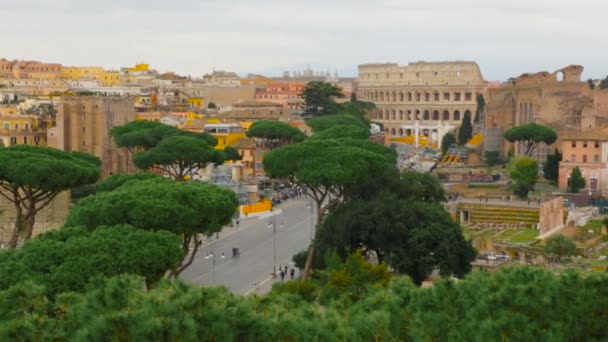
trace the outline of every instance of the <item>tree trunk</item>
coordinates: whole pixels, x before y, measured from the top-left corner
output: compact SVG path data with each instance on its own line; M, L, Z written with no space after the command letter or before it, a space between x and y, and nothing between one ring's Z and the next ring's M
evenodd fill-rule
M19 204L15 204L16 214L14 229L11 235L8 245L9 248L16 248L18 243L19 237L24 227L24 216L20 207L19 208Z
M183 252L183 256L180 260L177 267L171 271L169 277L175 279L177 279L182 272L193 263L196 254L202 242L198 239L197 234L194 234L190 236L184 236L183 245L182 244ZM190 257L186 263L183 262L187 258L189 251L189 246L191 241L194 241L194 248L190 255Z
M323 214L324 216L325 209L322 208L322 204L323 200L315 200L317 209L317 219L314 236L309 249L305 266L304 271L301 278L304 281L308 281L309 277L312 270L312 266L314 258L315 250L315 243L317 239L318 233L319 228L323 219Z

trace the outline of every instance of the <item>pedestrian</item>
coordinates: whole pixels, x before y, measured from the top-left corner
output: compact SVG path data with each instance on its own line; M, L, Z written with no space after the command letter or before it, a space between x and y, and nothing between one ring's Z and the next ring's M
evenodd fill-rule
M295 275L295 269L293 268L291 268L290 272L291 280L293 280Z
M284 273L287 274L288 272L288 265L285 265L284 269Z
M280 275L282 283L284 281L285 273L281 268Z
M237 228L238 228L240 223L238 219L237 218L236 223Z

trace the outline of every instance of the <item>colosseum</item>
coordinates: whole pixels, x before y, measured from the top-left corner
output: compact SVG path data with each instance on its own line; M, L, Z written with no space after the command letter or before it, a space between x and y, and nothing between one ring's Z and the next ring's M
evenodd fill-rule
M403 66L393 63L360 65L358 78L359 84L358 95L359 99L375 103L377 108L370 118L383 124L386 131L393 137L414 136L417 146L420 136L427 136L432 142L439 143L445 134L460 125L463 117L467 113L473 118L476 108L476 96L483 92L486 84L476 63L468 61L456 61L452 62L416 62Z

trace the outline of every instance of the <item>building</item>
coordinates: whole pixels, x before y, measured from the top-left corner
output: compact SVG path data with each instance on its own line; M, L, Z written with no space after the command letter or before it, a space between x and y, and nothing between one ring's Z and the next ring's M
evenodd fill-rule
M238 124L214 123L207 123L204 128L204 132L209 134L213 136L217 139L217 143L216 148L222 150L227 146L232 146L238 141L245 136L243 128Z
M263 166L263 157L270 149L266 147L257 146L257 145L253 139L247 137L243 137L232 146L239 151L242 158L242 160L238 162L243 165L242 172L244 178L252 178L264 176L265 174Z
M280 104L284 109L299 110L304 108L304 101L302 94L307 84L303 82L285 82L283 83L271 83L267 85L265 89L258 89L255 94L256 101Z
M115 86L120 85L120 73L117 71L107 71L102 67L97 66L73 67L65 66L61 68L61 78L68 80L78 81L93 80L100 82L102 86L107 87Z
M476 97L484 91L485 84L478 65L474 62L458 61L454 62L417 62L402 66L395 63L377 64L364 64L359 66L357 98L360 100L372 102L378 107L371 119L383 124L386 131L393 137L413 136L417 147L420 135L427 137L436 143L440 143L443 136L460 125L464 115L468 113L473 118L477 106Z
M202 77L205 84L216 85L239 85L240 81L238 75L233 72L221 71L217 71L213 70L212 74L206 74Z
M134 171L130 155L126 149L117 148L110 134L110 128L132 122L135 118L133 98L123 97L79 96L77 97L64 97L58 109L56 121L56 127L47 130L48 145L66 151L82 151L96 156L102 160L102 178L114 173Z
M25 78L42 80L55 79L59 78L62 68L61 64L51 63L44 63L36 61L22 61L15 60L11 61L4 59L0 59L0 78Z
M0 107L0 146L10 146L19 144L39 146L45 146L47 142L46 139L46 133L40 126L40 120L38 116L34 115L23 115L19 114L16 107Z
M232 106L232 111L221 113L219 117L226 120L243 121L274 120L285 120L288 118L287 113L281 104L270 102L258 102L251 101L247 102L239 103Z
M560 134L562 157L559 167L559 178L558 183L560 188L566 189L568 185L568 180L574 167L579 167L583 177L586 181L586 186L584 190L604 193L608 192L608 129L579 132L567 132Z
M499 87L488 90L484 124L487 138L483 148L487 151L499 151L503 159L511 152L516 155L522 152L522 147L518 144L511 144L502 138L504 131L511 127L534 122L552 127L558 132L565 131L577 131L583 128L583 123L594 118L594 98L593 91L587 82L581 81L583 66L571 65L553 72L525 73L504 83ZM542 162L546 159L546 155L552 152L553 148L543 144L534 151L533 157ZM559 140L554 146L560 146Z

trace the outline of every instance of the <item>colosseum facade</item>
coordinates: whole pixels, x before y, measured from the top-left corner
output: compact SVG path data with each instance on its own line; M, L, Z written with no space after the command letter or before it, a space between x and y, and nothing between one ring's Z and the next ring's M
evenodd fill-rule
M479 68L475 62L461 61L452 62L417 62L402 66L395 63L359 65L359 80L358 99L376 103L376 111L371 114L371 119L383 124L386 131L393 137L408 136L414 135L416 144L419 136L424 136L439 144L444 134L460 125L465 113L469 113L473 119L476 108L476 95L484 92L485 84Z

